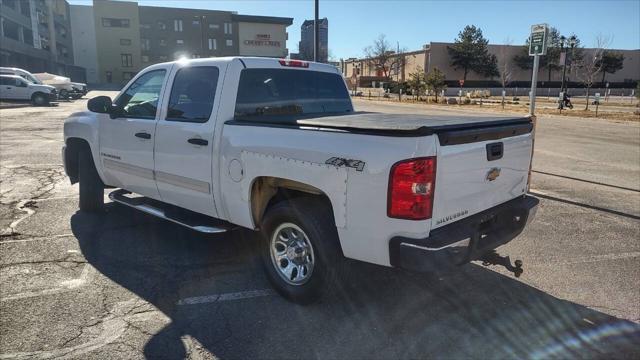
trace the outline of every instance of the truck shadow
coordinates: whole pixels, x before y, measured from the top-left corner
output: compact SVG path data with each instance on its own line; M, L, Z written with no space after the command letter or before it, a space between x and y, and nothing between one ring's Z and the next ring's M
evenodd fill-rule
M292 304L275 295L228 301L214 301L181 305L180 300L189 297L270 288L258 263L255 249L256 237L251 231L239 230L223 235L205 236L114 204L107 204L107 211L101 215L74 214L71 219L72 229L88 262L108 278L151 303L170 318L171 322L147 342L143 351L147 358L185 358L194 348L186 349L182 339L187 335L220 359L242 358L357 358L506 358L639 358L640 326L553 296L514 279L475 265L469 265L454 273L427 276L351 261L348 267L348 278L339 284L338 294L317 304L303 307Z

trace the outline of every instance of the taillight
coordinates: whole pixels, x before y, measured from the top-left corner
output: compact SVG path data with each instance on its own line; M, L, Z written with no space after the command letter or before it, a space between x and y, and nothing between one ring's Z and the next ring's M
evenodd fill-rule
M432 214L436 169L436 157L427 157L423 158L411 159L399 162L392 166L390 174L388 194L388 206L387 213L389 217L413 220L422 220L431 218Z
M280 60L279 61L280 65L284 66L293 67L307 68L309 67L309 63L304 61L296 60L292 60L282 59Z

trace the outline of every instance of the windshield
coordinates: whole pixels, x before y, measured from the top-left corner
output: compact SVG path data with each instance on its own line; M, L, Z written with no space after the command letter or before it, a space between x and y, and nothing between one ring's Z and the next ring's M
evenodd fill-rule
M41 84L43 83L32 75L30 74L21 74L20 76L29 82L36 84Z
M322 72L286 69L244 69L241 73L235 111L236 117L257 117L265 115L276 116L305 114L340 113L354 111L344 81L340 75Z

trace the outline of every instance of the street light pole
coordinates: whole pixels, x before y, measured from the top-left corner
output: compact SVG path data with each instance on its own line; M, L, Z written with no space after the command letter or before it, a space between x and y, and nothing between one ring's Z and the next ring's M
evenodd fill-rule
M319 45L319 0L315 0L315 8L314 29L314 61L317 62L319 61L319 50L320 52Z

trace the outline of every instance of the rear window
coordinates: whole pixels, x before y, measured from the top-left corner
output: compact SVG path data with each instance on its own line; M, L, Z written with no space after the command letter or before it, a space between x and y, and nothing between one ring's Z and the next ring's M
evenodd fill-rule
M341 113L354 111L344 82L341 76L337 74L301 70L283 69L245 69L241 72L236 104L235 117L259 117L264 115L279 116L304 114Z

